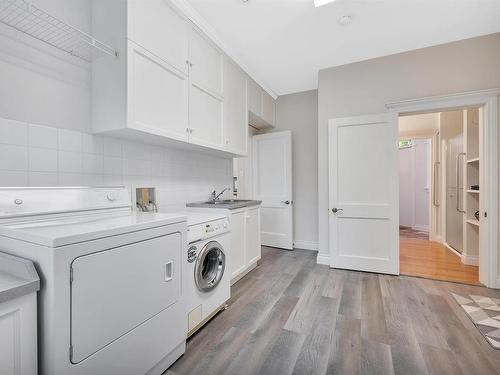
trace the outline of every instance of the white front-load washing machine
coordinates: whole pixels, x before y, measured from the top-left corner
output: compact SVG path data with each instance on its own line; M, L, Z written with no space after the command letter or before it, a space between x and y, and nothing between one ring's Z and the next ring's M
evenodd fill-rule
M230 228L228 218L223 214L187 212L188 222L188 235L187 272L188 276L187 289L188 337L195 332L220 311L226 308L226 303L230 297L230 270L229 266Z

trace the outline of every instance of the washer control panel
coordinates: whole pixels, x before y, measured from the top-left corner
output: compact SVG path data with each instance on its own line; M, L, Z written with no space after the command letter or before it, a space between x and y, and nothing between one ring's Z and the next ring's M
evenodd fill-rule
M228 219L224 218L213 221L190 226L188 229L188 242L191 243L206 239L217 236L224 233L228 232L230 228Z

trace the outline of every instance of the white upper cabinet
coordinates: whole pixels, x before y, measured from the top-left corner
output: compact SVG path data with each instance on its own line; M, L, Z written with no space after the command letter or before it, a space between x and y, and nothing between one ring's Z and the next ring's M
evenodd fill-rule
M247 81L247 100L249 115L249 119L248 117L249 124L259 129L273 128L275 125L275 102L273 98L256 83L250 78Z
M177 140L188 141L188 102L187 98L188 86L188 77L174 69L159 58L129 40L128 53L129 66L127 70L128 78L128 120L129 126L146 132L150 132Z
M252 79L248 79L247 84L247 90L248 110L259 116L262 111L262 90Z
M187 74L188 40L188 24L185 19L169 5L167 1L163 0L129 0L127 12L128 20L128 38L152 53L165 60L176 68Z
M190 28L189 39L189 74L191 83L216 96L222 96L223 55L216 47L197 31L194 26Z
M273 98L267 92L263 91L262 96L262 118L268 123L273 126L275 125L275 102Z
M242 71L226 58L224 65L224 98L225 102L224 121L224 141L227 148L238 154L243 155L247 155L247 139L248 135L247 126L247 112L246 77Z
M224 146L223 139L223 108L222 85L222 77L223 57L222 53L194 28L196 27L191 27L189 35L189 80L190 84L189 97L189 140L191 143L214 148L221 148Z
M247 130L246 111L246 77L237 69L229 70L229 83L225 85L224 54L212 41L197 28L168 0L107 0L92 2L92 32L104 41L116 47L119 52L117 59L95 59L92 63L92 124L93 132L157 143L183 145L188 148L199 148L215 150L224 157L246 156L246 134ZM225 89L232 95L225 103Z

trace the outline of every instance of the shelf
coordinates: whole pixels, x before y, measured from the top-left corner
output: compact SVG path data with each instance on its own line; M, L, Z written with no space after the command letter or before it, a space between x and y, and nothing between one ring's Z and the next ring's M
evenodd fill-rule
M475 158L469 159L468 158L467 163L473 163L478 162L480 161L479 157Z
M467 223L472 225L475 226L479 227L480 225L479 221L475 219L467 219L466 221Z
M478 194L481 192L478 190L469 190L471 189L467 190L467 193Z
M106 54L114 57L118 56L117 52L111 47L97 40L91 36L69 25L44 11L32 4L24 0L0 0L0 22L5 24L36 39L46 43L69 54L89 62L95 57L102 54Z

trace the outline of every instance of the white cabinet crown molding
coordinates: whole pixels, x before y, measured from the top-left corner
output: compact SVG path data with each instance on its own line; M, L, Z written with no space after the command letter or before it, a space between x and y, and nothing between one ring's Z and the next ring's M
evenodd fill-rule
M228 46L220 39L215 31L205 19L185 0L170 0L173 5L180 11L204 33L228 56L234 61L268 93L272 97L276 100L278 96L269 86L264 84L262 80L258 79L256 74L253 73L251 69L238 58L235 56L239 55L233 49Z

